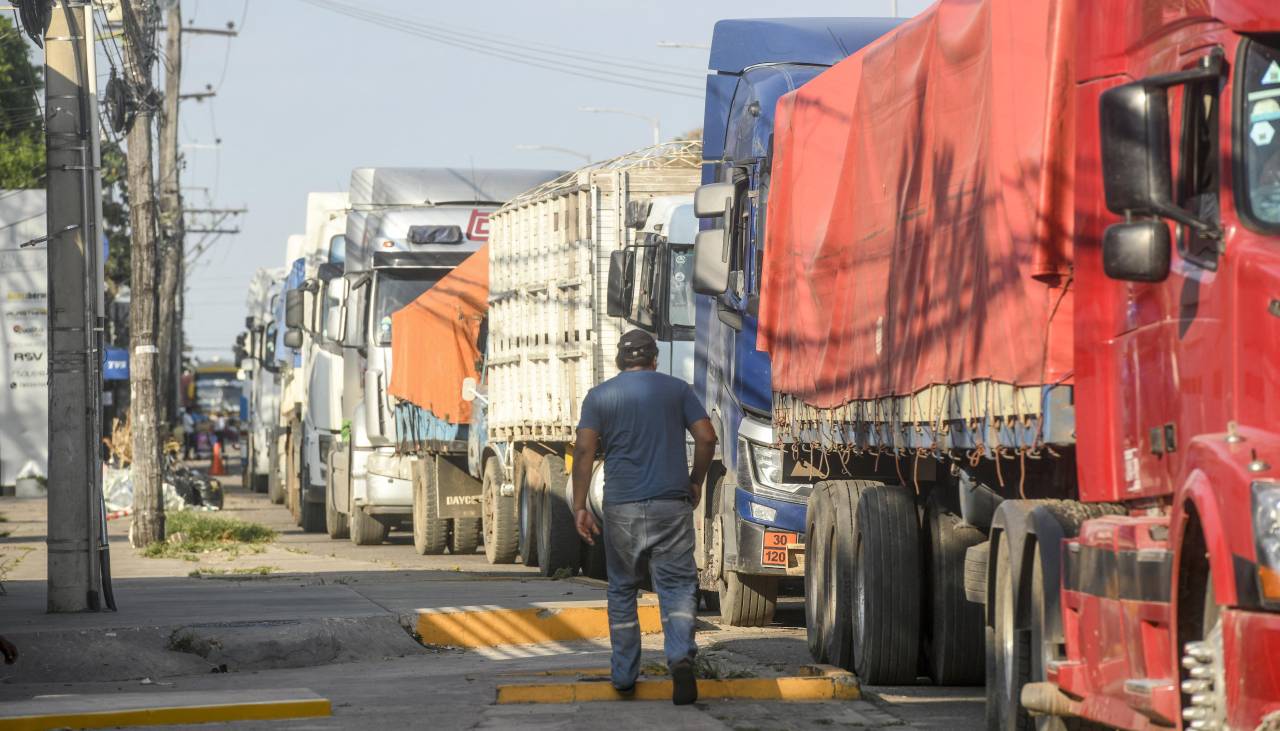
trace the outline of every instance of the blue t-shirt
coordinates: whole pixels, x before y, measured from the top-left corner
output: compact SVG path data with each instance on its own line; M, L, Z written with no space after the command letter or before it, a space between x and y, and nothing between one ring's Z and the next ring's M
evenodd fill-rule
M590 429L598 433L605 455L605 479L604 502L609 505L655 499L689 498L689 467L687 462L685 433L692 424L708 416L688 383L668 375L646 370L623 372L590 390L583 402L578 429Z

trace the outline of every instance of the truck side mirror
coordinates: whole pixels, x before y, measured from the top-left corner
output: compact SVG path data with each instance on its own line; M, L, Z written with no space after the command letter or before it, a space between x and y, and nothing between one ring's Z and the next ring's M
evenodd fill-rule
M696 190L694 197L694 215L698 218L712 218L726 215L731 206L735 193L734 183L721 183L705 184Z
M626 249L612 252L610 256L610 265L608 279L607 314L611 317L626 318L630 316L633 293L635 254L634 249Z
M283 343L286 347L296 349L301 348L303 344L303 334L300 328L288 328L283 336Z
M326 314L326 321L324 324L325 333L326 337L333 341L341 343L344 339L345 335L346 317L346 306L344 302L343 304L331 307Z
M697 234L694 247L694 289L697 294L719 296L729 288L729 235L726 229L716 228L701 231Z
M1111 212L1125 216L1127 221L1107 227L1103 244L1104 268L1109 277L1126 281L1161 282L1168 276L1171 254L1171 237L1166 224L1158 220L1134 220L1134 216L1166 218L1193 229L1203 236L1213 238L1220 236L1218 228L1176 205L1172 196L1171 138L1167 91L1169 87L1221 78L1225 65L1219 51L1204 57L1196 68L1146 78L1106 90L1100 97L1101 158L1106 206Z
M255 318L252 316L247 316L245 319L245 324L246 330L252 332L255 328Z
M462 400L469 403L475 401L479 395L478 386L476 379L472 377L465 377L462 383L461 394Z
M285 323L287 328L291 330L302 328L305 322L305 316L306 294L302 289L294 289L287 292L286 297L286 304Z
M1107 228L1104 234L1102 248L1104 270L1107 276L1115 280L1154 283L1166 280L1170 270L1171 240L1168 224L1161 219L1153 219L1115 224Z
M1100 113L1102 160L1105 201L1108 209L1121 215L1126 212L1159 214L1172 206L1172 184L1167 89L1137 82L1116 87L1103 93L1100 100Z

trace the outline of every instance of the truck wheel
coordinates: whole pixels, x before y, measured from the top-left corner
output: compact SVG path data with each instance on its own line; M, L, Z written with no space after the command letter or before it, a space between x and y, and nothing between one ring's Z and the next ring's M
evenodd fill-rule
M722 621L732 626L747 627L758 627L767 625L772 622L775 611L778 588L778 581L776 576L742 574L735 571L724 571L719 592L720 610Z
M301 526L304 532L311 533L320 533L326 531L326 524L325 505L321 503L306 501L304 498L300 505L301 521Z
M525 481L525 464L518 452L513 459L513 470L517 492L518 514L518 552L521 562L528 567L538 567L537 541L538 525L537 507L540 502L540 493Z
M823 616L827 603L827 592L830 585L829 559L827 547L831 532L828 524L831 505L827 482L815 486L807 504L806 525L805 573L804 578L806 633L807 645L811 658L817 663L826 663L827 659L823 627Z
M436 492L429 483L434 473L420 460L416 460L413 469L413 509L412 520L414 549L420 555L439 555L444 553L449 541L449 519L429 518L439 512L435 504Z
M827 568L826 579L826 605L820 611L827 662L851 670L855 666L853 617L854 613L854 577L858 536L857 510L863 491L867 489L886 487L883 483L859 480L842 480L828 482L830 513L823 526L827 529L825 546Z
M857 527L853 548L852 597L852 650L854 671L869 685L909 684L915 681L918 661L921 593L918 519L913 496L900 486L871 484L861 492L854 517Z
M981 605L968 601L964 588L966 549L984 542L985 536L978 529L963 523L960 517L943 507L935 494L927 503L922 528L926 535L923 542L929 600L922 608L926 615L923 623L926 661L933 683L940 685L979 685L984 681L983 612Z
M1030 634L1026 629L1015 627L1019 598L1014 596L1014 574L1023 572L1020 557L1011 556L1005 541L1000 541L992 546L996 561L995 586L992 595L993 625L987 633L986 648L986 724L988 731L1025 731L1032 728L1031 718L1020 702L1021 689L1031 679Z
M1222 611L1216 600L1211 571L1204 567L1203 579L1205 583L1200 625L1199 639L1185 642L1181 660L1183 669L1181 673L1183 693L1181 710L1185 724L1189 726L1192 721L1206 721L1204 728L1224 728L1226 723L1226 693L1228 688L1225 676ZM1277 716L1271 715L1258 727L1259 731L1277 726ZM1184 611L1194 616L1195 610L1193 599Z
M479 547L481 538L482 522L480 518L455 518L450 521L451 525L449 536L449 552L454 555L473 555Z
M486 560L491 564L510 564L516 560L519 538L519 527L517 505L514 497L505 497L501 495L501 463L495 456L485 459L482 486L483 533Z
M379 545L385 541L388 533L388 526L374 516L367 513L363 507L353 506L349 516L350 522L350 538L353 543L360 546Z
M541 466L544 488L540 492L538 544L537 548L540 574L547 577L568 571L570 575L576 574L580 566L580 542L570 508L563 499L566 478L563 459L555 455L545 455Z
M280 457L277 441L273 439L269 449L269 473L267 477L267 493L269 501L273 504L282 504L284 500L284 491L280 473L278 461Z
M348 516L340 512L336 507L332 483L332 471L330 471L330 480L326 480L325 497L325 523L326 531L330 538L335 539L348 538L350 530Z

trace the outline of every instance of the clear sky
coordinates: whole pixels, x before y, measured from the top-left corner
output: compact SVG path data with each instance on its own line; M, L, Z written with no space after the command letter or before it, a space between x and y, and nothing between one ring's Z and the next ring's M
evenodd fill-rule
M662 41L707 45L715 20L732 17L823 16L889 16L894 0L646 0L513 0L457 2L394 0L334 0L404 19L395 27L447 26L443 39L466 46L469 32L494 40L547 45L560 49L547 65L581 71L585 66L568 54L613 56L644 67L620 69L644 86L691 88L688 97L616 85L479 53L346 16L297 0L183 0L184 23L209 28L244 22L238 38L187 35L184 46L183 92L202 91L207 83L218 91L212 101L183 101L181 138L187 162L183 182L188 207L247 207L250 211L236 221L241 233L216 240L189 275L187 337L200 357L229 357L232 340L243 327L246 284L256 268L284 265L286 236L303 231L306 194L311 191L345 190L353 166L443 166L575 168L581 159L553 151L522 151L516 145L550 145L573 149L600 160L650 143L650 124L634 117L578 112L584 106L620 108L659 117L664 140L700 126L707 50L657 47ZM928 4L925 0L898 0L899 15L913 15ZM529 58L523 50L504 44L507 55ZM674 75L659 75L651 66L675 67Z

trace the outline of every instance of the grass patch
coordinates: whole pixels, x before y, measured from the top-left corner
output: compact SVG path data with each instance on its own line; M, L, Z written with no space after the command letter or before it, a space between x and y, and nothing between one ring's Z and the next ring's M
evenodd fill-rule
M276 533L266 526L203 512L193 511L183 511L166 515L166 542L148 545L143 551L143 556L155 558L185 558L192 560L192 554L220 551L237 554L244 550L259 552L264 551L263 544L276 540Z
M189 572L188 577L193 578L218 577L231 576L269 576L278 568L274 566L259 566L257 567L242 567L229 569L211 568L207 568L197 569Z

